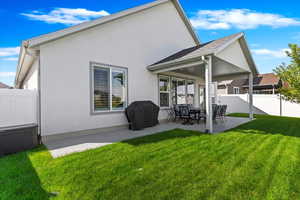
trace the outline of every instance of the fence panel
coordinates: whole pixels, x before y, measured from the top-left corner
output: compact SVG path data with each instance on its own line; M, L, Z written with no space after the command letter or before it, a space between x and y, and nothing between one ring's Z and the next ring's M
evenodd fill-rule
M12 89L0 89L0 128L11 126L15 126L28 124L37 123L37 91L28 90Z
M290 101L280 100L279 95L272 95L254 94L253 97L254 113L259 114L267 114L280 116L282 113L282 116L296 117L300 117L300 104L288 102ZM228 113L241 112L245 113L249 112L249 103L248 94L242 94L240 95L220 95L218 98L219 103L228 105ZM281 105L280 107L280 102L281 101Z

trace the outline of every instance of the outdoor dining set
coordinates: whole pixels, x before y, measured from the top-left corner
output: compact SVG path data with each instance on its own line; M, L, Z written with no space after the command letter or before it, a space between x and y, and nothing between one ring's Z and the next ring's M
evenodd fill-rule
M189 104L179 104L177 105L173 105L173 107L169 109L169 120L173 120L174 122L181 121L183 125L193 125L195 121L200 124L200 120L206 120L206 110L202 108L198 107L194 107L193 105ZM214 104L212 105L213 115L213 120L219 119L224 120L226 115L227 105L220 105Z

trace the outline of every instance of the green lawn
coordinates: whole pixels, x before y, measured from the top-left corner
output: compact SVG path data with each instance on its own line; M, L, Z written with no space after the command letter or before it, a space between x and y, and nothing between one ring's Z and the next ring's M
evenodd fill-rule
M225 133L214 135L203 134L196 132L181 130L175 130L144 137L110 145L97 149L62 157L54 160L43 146L34 150L5 157L0 159L0 200L35 199L69 199L73 200L96 199L127 199L131 200L138 199L219 199L217 200L236 199L244 200L251 199L300 199L300 118L286 118L267 116L256 116L257 119Z

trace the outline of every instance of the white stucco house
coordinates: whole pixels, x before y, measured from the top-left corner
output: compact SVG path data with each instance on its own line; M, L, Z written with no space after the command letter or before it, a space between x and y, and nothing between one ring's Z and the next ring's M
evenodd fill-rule
M189 103L199 106L205 96L205 106L208 113L208 118L206 126L209 131L213 129L211 113L212 108L211 87L212 81L232 79L244 77L252 77L257 71L243 33L239 33L205 43L201 42L194 31L181 6L177 0L158 0L150 3L54 32L29 39L22 42L14 87L35 90L39 92L39 125L42 136L69 133L86 132L105 128L123 126L128 124L123 110L132 102L140 100L151 100L162 108L159 116L161 120L167 117L164 108L172 107L172 104Z

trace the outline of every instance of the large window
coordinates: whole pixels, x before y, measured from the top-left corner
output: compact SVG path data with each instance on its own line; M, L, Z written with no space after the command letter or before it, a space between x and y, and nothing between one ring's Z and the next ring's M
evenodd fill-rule
M160 101L160 106L163 107L169 107L171 102L172 105L176 104L194 104L195 86L195 84L193 80L189 80L161 75L160 77L159 75L159 81Z
M176 92L175 91L176 95L176 104L186 104L186 81L184 80L179 79L178 78L176 87L173 88Z
M160 106L163 107L169 107L169 104L170 100L169 102L170 86L170 80L168 76L160 76L159 79L159 83L160 99Z
M111 111L115 111L124 110L127 104L127 69L119 67L113 67L105 65L99 64L93 64L91 68L92 72L92 106L93 112Z

